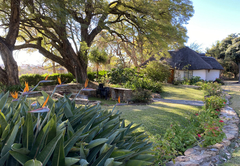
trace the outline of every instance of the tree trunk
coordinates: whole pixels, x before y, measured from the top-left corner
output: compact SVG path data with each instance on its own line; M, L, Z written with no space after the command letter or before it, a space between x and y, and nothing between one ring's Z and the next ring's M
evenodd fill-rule
M4 70L1 72L0 73L0 77L3 78L7 78L3 82L1 78L0 80L3 84L10 85L18 85L20 84L18 74L18 66L16 62L13 57L12 52L8 47L5 47L3 46L4 44L0 42L0 50L1 54L4 64L5 68L5 72L3 72Z
M98 78L98 70L99 66L100 65L96 64L97 72L97 80Z
M240 62L238 63L239 71L239 82L237 83L240 83Z
M13 57L13 51L17 36L18 36L20 19L20 0L11 0L11 11L9 27L8 32L5 39L0 37L0 52L5 68L5 70L4 71L1 67L0 76L1 77L0 81L5 84L10 85L16 85L20 84L18 76L18 67L16 62Z
M56 66L54 61L52 61L53 74L54 73L56 73Z

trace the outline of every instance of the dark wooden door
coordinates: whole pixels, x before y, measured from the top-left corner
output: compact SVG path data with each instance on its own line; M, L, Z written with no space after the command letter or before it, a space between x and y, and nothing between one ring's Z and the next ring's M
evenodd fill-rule
M174 69L171 69L170 72L170 77L169 77L167 82L169 83L173 83L174 79Z

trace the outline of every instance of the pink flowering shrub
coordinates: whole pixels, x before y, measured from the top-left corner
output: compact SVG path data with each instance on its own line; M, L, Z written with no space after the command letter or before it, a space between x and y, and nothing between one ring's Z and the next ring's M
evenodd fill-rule
M212 83L213 82L210 82L202 84L202 88L204 91L204 96L220 96L222 95L222 91L221 84L216 83L218 82Z
M208 109L212 109L217 110L218 108L218 110L223 107L224 107L226 103L226 99L222 98L224 97L218 96L209 96L211 97L204 98L205 108Z

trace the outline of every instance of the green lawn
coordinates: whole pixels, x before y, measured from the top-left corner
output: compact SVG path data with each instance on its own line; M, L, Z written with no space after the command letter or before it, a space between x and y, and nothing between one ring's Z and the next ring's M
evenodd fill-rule
M177 85L165 84L163 88L164 91L165 92L161 93L161 97L165 99L183 100L203 100L203 90L199 90L187 87L185 87L181 85Z
M232 153L232 157L231 160L230 160L223 164L220 165L223 166L239 166L240 164L240 148L238 148L235 150L236 151Z
M146 131L151 137L151 135L160 134L164 134L166 130L170 125L173 122L178 122L182 124L185 122L187 117L191 114L198 112L200 108L192 106L186 105L175 104L159 102L155 102L149 105L132 105L120 106L116 106L115 111L114 109L115 112L119 110L122 114L121 117L127 121L128 123L133 122L137 124L142 124L142 125L139 130ZM112 110L113 106L102 106L102 108L108 110Z

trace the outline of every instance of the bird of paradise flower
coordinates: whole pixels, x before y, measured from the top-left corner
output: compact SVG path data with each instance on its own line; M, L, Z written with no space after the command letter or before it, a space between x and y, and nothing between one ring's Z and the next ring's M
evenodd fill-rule
M14 93L10 92L11 95L14 99L11 101L18 101L18 92L15 91Z
M48 112L51 110L47 107L44 106L47 104L47 103L49 99L49 94L48 96L42 106L42 107L28 112L33 113L39 113Z

